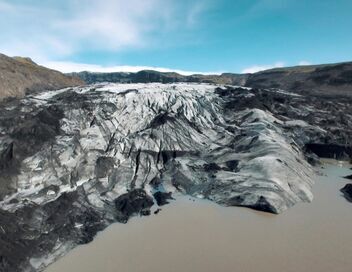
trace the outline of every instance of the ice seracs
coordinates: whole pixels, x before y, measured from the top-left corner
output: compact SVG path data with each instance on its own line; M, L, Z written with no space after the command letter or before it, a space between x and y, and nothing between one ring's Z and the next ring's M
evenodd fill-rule
M217 94L216 89L226 89L226 87L206 84L152 84L101 84L80 88L66 89L55 92L44 93L27 99L27 104L37 107L45 107L54 104L61 108L65 115L60 120L60 132L52 143L50 149L46 148L23 160L17 180L18 192L14 195L20 199L26 197L39 204L56 199L61 193L73 190L78 186L89 188L88 197L92 205L103 206L106 201L111 202L120 195L136 188L142 188L149 194L159 185L173 192L180 191L197 197L201 196L225 205L242 205L272 212L279 213L300 201L309 201L313 198L310 191L312 172L300 150L294 147L294 139L284 133L283 126L302 126L303 121L290 120L283 122L274 117L270 112L255 108L225 110L226 98ZM12 210L22 206L22 202L12 203L13 194L2 201L1 206ZM58 193L48 191L46 195L37 196L38 192L48 186L58 186ZM238 95L239 100L243 98L244 92ZM108 164L97 163L105 159ZM205 166L213 164L213 169ZM228 166L235 163L236 167Z
M324 126L325 114L332 113L317 112L319 117L312 119L305 117L314 111L314 101L279 90L265 90L206 84L110 84L106 83L47 92L11 102L1 109L0 130L0 154L2 187L0 205L0 215L7 237L0 237L8 242L5 256L8 269L28 268L42 270L50 262L78 244L89 242L97 232L113 222L126 222L131 215L149 215L151 206L163 203L164 198L179 193L210 200L225 206L243 206L273 213L280 213L300 202L310 202L313 197L311 190L314 173L308 159L314 162L315 158L305 147L309 142L320 143L330 138L336 143L344 141L344 134L335 134ZM17 252L20 247L21 251L14 260L13 252Z

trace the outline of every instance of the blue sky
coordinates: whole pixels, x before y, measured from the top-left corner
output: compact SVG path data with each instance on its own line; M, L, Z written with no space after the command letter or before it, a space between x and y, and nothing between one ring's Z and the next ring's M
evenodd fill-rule
M185 73L198 72L253 72L265 68L295 65L352 61L352 0L346 0L222 0L51 0L0 0L0 52L9 55L19 55L32 57L37 62L66 72L83 70L104 71L133 71L151 67L167 71L167 68Z

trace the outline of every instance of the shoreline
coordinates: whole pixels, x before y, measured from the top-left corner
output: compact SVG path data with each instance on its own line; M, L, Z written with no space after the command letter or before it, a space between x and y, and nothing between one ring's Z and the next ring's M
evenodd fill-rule
M255 245L259 242L258 248L274 247L273 254L281 254L279 248L284 252L297 255L307 267L319 261L324 263L327 259L332 263L345 256L345 264L352 265L351 261L339 249L344 248L347 252L352 243L352 239L341 239L344 233L340 229L349 230L352 226L352 217L346 217L352 206L343 198L338 189L348 182L340 177L345 173L350 173L350 164L327 164L325 161L322 165L325 169L317 168L324 174L327 170L331 175L317 176L313 191L315 198L312 203L299 203L284 213L279 215L270 214L241 207L223 207L210 201L202 199L194 199L188 196L177 196L177 199L164 206L158 215L140 218L135 216L126 224L115 223L98 233L91 243L75 248L62 258L48 267L45 272L54 272L72 268L76 271L90 272L89 266L98 269L101 264L100 271L127 271L131 272L144 271L133 265L135 261L142 263L155 271L162 271L146 261L161 257L168 258L169 263L185 271L201 271L202 265L195 260L193 270L188 266L183 266L177 262L185 262L182 250L189 251L185 246L192 248L197 252L201 250L205 251L201 259L211 266L206 260L210 260L217 265L211 269L225 269L219 262L226 266L226 262L231 262L231 258L227 259L227 252L232 251L236 253L233 257L249 271L255 271L255 267L250 264L249 256L255 255L258 259L257 268L262 266L262 271L269 271L261 261L264 256L256 255L257 249ZM305 252L310 257L305 260L300 252L311 248L322 251L315 257ZM170 249L176 260L171 261L171 256L167 254L168 246L167 241L178 245ZM214 230L218 230L216 238L229 247L222 251L218 241L214 240ZM292 256L285 261L292 265L286 271L295 271L292 262ZM308 271L329 271L320 269L333 266L325 264L318 269L313 268ZM137 259L133 254L128 258L125 252L141 252ZM140 247L144 248L150 259L144 258ZM147 248L155 250L162 256L157 257L154 253L147 250ZM269 252L263 252L266 258L273 258ZM179 244L176 240L182 240L186 245ZM237 260L237 256L241 256L245 261ZM271 267L272 271L283 271L276 268ZM234 245L228 244L227 239L233 241ZM235 246L240 241L243 248ZM199 254L195 253L194 259L200 258ZM330 251L335 245L337 252ZM234 240L231 235L235 235L239 241ZM88 264L80 269L79 264ZM284 265L278 260L277 266ZM192 234L199 240L194 241ZM95 260L88 265L89 259ZM335 177L336 181L331 181L331 177ZM342 222L347 226L338 226ZM309 258L318 258L313 262ZM326 242L320 238L322 234ZM340 263L340 268L346 267ZM171 231L164 231L167 227ZM112 245L110 240L116 241ZM162 261L163 266L168 263Z

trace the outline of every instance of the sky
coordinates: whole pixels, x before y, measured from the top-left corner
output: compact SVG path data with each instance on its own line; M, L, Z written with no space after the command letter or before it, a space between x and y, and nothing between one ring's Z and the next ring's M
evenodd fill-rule
M59 0L0 0L0 53L12 56L28 56L38 63L65 72L88 70L105 72L120 71L136 71L151 68L162 71L176 71L184 74L233 72L238 73L252 72L275 67L352 61L352 0L346 0Z

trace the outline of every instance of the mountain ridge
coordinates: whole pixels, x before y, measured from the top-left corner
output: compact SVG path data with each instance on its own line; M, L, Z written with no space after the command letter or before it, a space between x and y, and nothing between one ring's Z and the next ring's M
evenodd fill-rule
M187 76L174 72L161 72L153 70L142 70L138 72L112 72L108 73L100 72L94 72L84 71L76 73L69 73L66 75L76 76L82 79L88 84L107 82L116 83L174 83L178 82L193 83L207 83L220 84L239 85L243 85L245 81L249 74L240 74L224 73L220 75L211 75L195 74Z
M30 58L18 57L9 57L0 53L0 100L10 97L23 97L28 92L40 91L64 88L74 86L84 85L85 83L79 78L66 75L58 71L53 70L37 64Z
M270 69L250 74L223 73L220 75L206 75L196 74L187 76L179 74L175 72L160 72L152 70L143 70L135 73L117 72L106 73L85 71L77 73L69 73L68 75L79 77L88 84L107 82L116 83L150 83L154 82L165 83L186 82L234 85L245 87L264 88L276 88L303 94L307 94L321 96L327 96L334 95L352 97L352 62L342 62L338 63L313 65L296 66Z
M213 84L234 85L243 87L281 89L301 94L329 97L329 96L352 97L352 62L347 62L274 68L254 73L247 73L241 74L228 72L220 74L206 75L201 74L183 75L176 72L161 72L153 70L144 70L137 72L94 72L84 71L64 74L37 64L31 59L27 57L9 57L0 53L0 100L9 97L23 97L26 93L57 89L82 85L107 82L114 83L174 83L178 82L191 83L204 83Z

